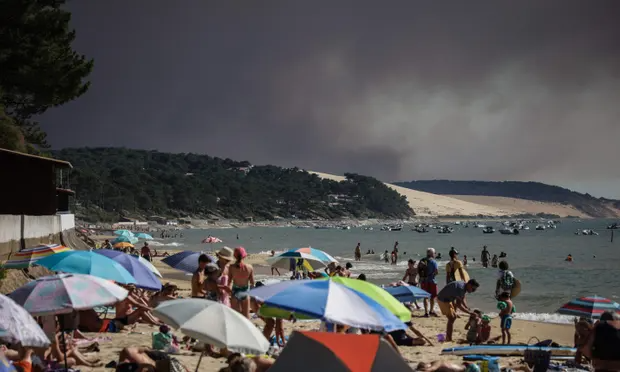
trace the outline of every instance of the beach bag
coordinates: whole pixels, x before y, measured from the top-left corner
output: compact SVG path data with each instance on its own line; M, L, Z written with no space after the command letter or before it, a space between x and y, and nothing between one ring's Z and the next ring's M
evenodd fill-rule
M534 338L539 344L540 342L539 338L533 337L528 341L528 345L524 353L524 360L532 369L533 367L533 372L545 372L548 370L551 360L551 351L540 350L540 346L536 346L531 344L531 342Z
M427 271L428 259L426 258L424 258L420 260L417 267L417 270L420 280L421 281L427 278Z

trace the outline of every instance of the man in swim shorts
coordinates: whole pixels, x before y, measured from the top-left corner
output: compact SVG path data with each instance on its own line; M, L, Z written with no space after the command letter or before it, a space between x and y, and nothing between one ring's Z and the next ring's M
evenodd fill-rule
M457 317L456 310L459 309L470 315L472 314L472 310L467 305L465 298L466 294L469 293L475 292L479 286L479 283L474 279L472 279L467 282L461 281L454 281L446 285L437 295L438 305L442 313L447 319L446 341L451 343L452 339L453 329L454 323Z
M511 338L510 330L512 323L512 316L515 312L515 307L510 298L510 293L504 292L499 295L499 301L497 305L498 310L500 310L499 316L501 320L500 324L502 333L502 344L510 344Z

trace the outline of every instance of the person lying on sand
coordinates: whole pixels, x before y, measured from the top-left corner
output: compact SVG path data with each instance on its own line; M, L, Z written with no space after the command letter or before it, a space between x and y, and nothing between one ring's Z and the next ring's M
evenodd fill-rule
M151 314L152 308L146 305L139 299L137 299L133 296L134 286L124 286L129 292L127 298L119 302L115 305L116 309L116 316L115 320L118 320L123 326L131 325L140 322L153 325L161 325L162 323ZM134 311L133 307L137 307Z
M144 369L163 372L183 370L188 372L189 370L177 359L164 352L153 350L151 348L141 347L128 347L120 351L118 365L114 362L107 365L106 367L112 368L116 367L116 371L128 372L137 371L141 371Z
M452 363L441 361L434 361L430 363L425 362L421 362L416 366L416 371L427 372L479 372L480 368L474 363L466 362L459 364ZM509 366L513 371L532 372L532 370L525 364L517 366Z
M266 372L272 366L275 361L271 359L262 358L258 356L249 357L245 357L238 353L233 353L228 356L227 361L228 366L223 368L218 371L223 372Z
M67 358L66 362L69 367L82 365L90 368L99 367L103 365L98 358L94 359L89 359L79 352L78 348L73 345L73 341L71 335L65 333L65 338L66 348L62 341L62 332L57 332L55 337L49 349L45 354L45 360L57 361L59 364L64 366L65 362L65 354Z

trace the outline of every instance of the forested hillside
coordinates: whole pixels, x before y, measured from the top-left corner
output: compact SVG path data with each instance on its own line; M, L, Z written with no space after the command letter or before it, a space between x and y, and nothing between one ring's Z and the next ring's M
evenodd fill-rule
M615 217L617 212L612 209L620 207L620 201L594 197L588 194L584 194L560 187L537 182L505 181L501 182L481 181L423 180L406 182L395 182L396 185L416 190L445 195L470 195L506 197L571 205L577 209L593 217Z
M269 219L295 217L303 219L314 218L330 219L344 217L367 218L406 218L414 215L405 198L374 178L353 174L346 174L347 180L342 182L327 180L296 168L283 168L271 165L253 166L248 161L237 161L195 154L176 154L120 148L77 148L54 151L51 156L71 162L74 167L70 179L70 185L75 191L80 213L90 220L116 218L120 215L140 214L145 215L190 216L197 218L208 218L212 217Z

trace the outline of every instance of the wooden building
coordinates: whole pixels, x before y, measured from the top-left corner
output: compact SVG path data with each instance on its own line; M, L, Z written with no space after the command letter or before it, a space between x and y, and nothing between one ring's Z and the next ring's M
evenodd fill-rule
M30 215L34 216L51 215L69 212L69 201L74 192L62 186L63 170L73 169L69 162L50 158L27 154L0 148L0 214L17 215Z

